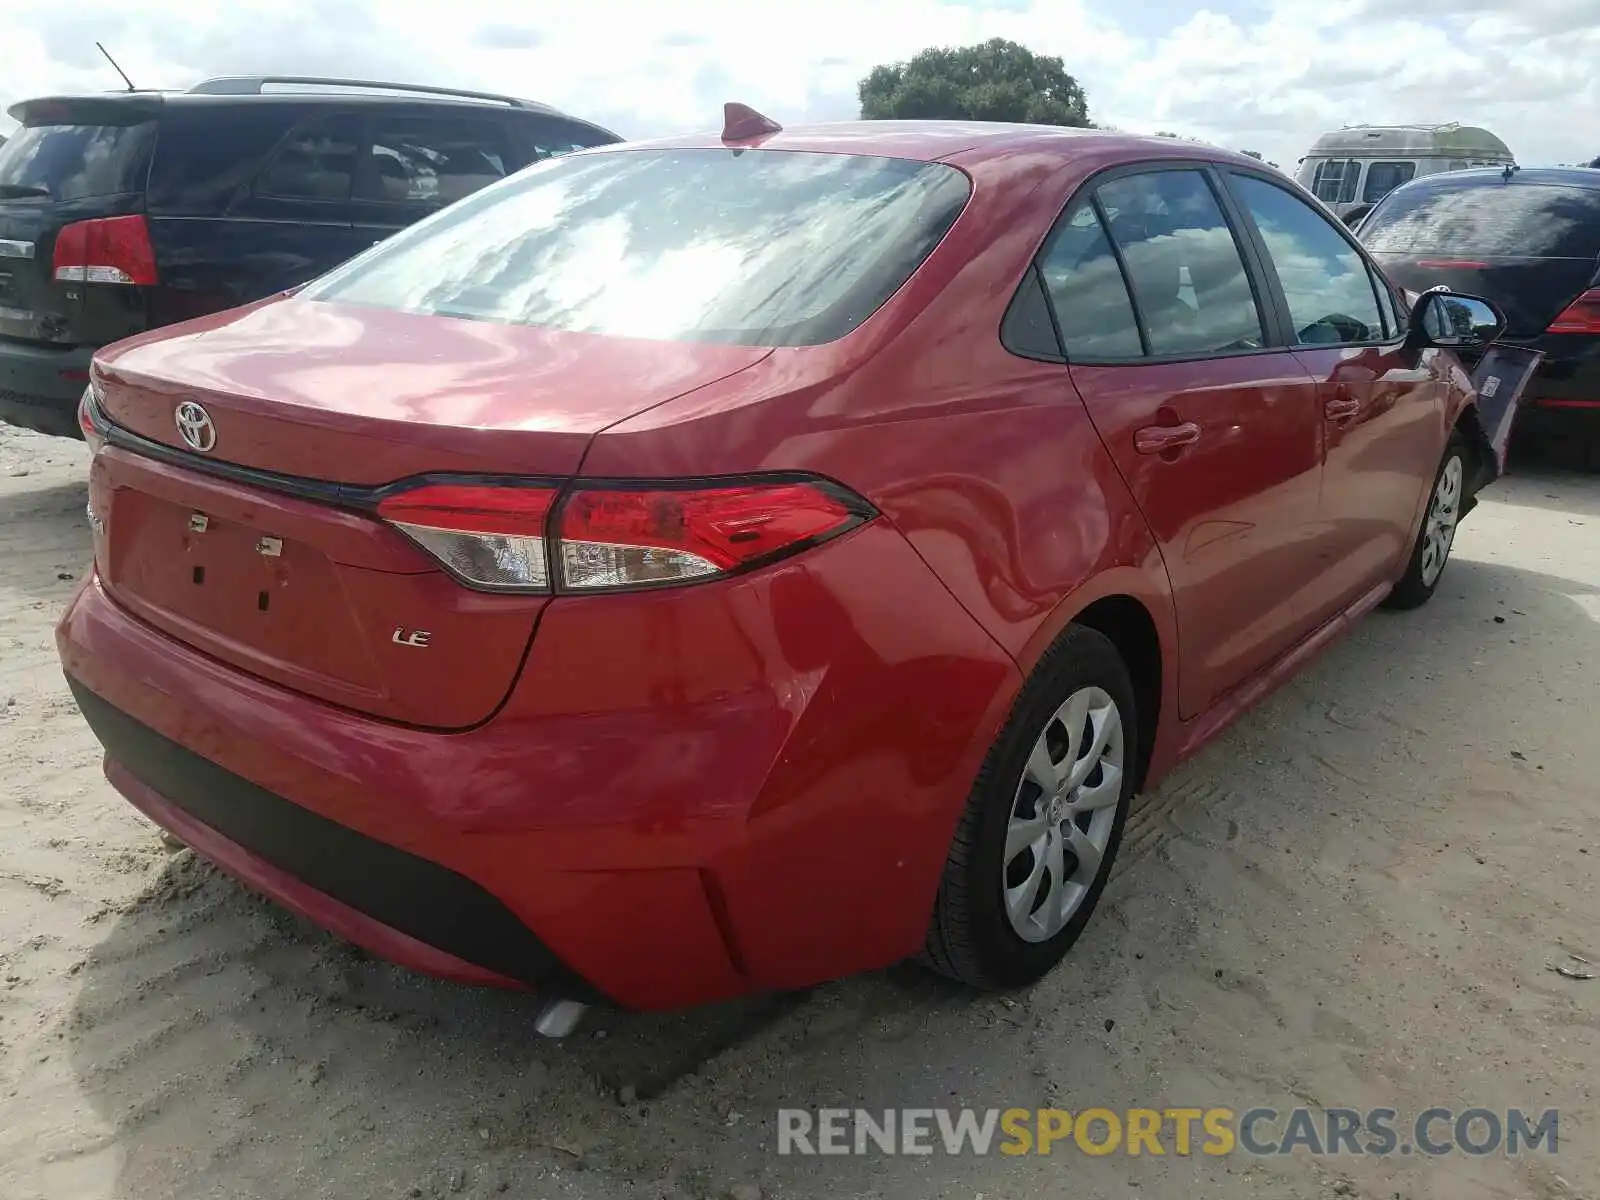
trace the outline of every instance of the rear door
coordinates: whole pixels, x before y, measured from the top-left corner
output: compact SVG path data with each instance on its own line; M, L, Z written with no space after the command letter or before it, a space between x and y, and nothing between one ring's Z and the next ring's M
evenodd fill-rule
M1357 201L1362 175L1362 161L1348 158L1332 158L1318 161L1307 185L1309 190L1335 213L1342 213Z
M0 340L51 346L99 345L142 330L146 324L147 290L71 278L57 279L54 260L57 236L64 227L79 221L141 213L144 204L143 190L156 135L160 99L147 97L104 99L89 98L32 101L11 110L23 123L0 150Z
M1302 363L1277 344L1282 330L1247 265L1251 251L1237 240L1210 170L1197 166L1142 168L1109 176L1063 216L1039 261L1059 323L1074 385L1158 541L1173 588L1179 631L1179 708L1185 718L1193 717L1292 647L1306 632L1299 592L1315 574L1313 535L1317 521L1321 447L1315 388Z
M1406 348L1393 305L1347 231L1310 203L1265 175L1231 169L1225 175L1270 268L1268 279L1288 315L1295 353L1317 382L1325 457L1318 536L1320 575L1316 589L1307 592L1310 617L1318 623L1338 614L1368 591L1390 579L1410 548L1418 505L1443 453L1446 398L1444 387L1417 351Z
M522 154L502 116L489 113L442 113L402 109L377 111L370 119L356 176L352 210L355 224L365 246L380 240L514 172L522 163Z
M363 136L360 119L354 112L332 112L309 117L290 130L270 155L258 163L218 228L216 285L230 294L234 305L259 299L307 282L354 256L370 242L355 229L352 217L352 193Z

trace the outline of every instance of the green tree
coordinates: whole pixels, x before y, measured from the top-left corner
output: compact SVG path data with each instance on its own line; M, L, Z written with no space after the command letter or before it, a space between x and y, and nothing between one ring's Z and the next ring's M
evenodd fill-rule
M1086 99L1079 82L1065 71L1061 57L1037 55L1017 43L998 38L972 47L925 49L907 62L876 66L858 85L862 119L960 119L1090 127Z

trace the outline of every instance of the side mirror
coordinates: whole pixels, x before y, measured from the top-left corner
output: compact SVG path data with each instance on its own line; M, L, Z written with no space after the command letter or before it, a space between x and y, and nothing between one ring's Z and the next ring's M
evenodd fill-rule
M1480 349L1494 342L1505 332L1506 318L1494 304L1480 297L1458 294L1444 290L1430 290L1419 297L1410 314L1409 341L1415 347L1427 346L1464 350Z

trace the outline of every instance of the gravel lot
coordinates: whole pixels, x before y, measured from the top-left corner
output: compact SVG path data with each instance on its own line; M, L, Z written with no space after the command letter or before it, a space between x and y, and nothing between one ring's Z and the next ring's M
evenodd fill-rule
M908 967L784 997L665 1017L606 1016L562 1044L536 1038L527 999L431 983L367 958L270 906L161 840L102 780L97 748L62 685L51 626L87 563L83 446L0 429L0 1196L8 1200L494 1196L653 1200L666 1197L1007 1198L1369 1197L1375 1200L1566 1200L1600 1196L1600 983L1553 972L1572 953L1600 962L1600 479L1526 464L1468 519L1439 596L1417 614L1379 614L1155 793L1138 799L1119 871L1095 922L1068 964L1027 995L970 997ZM1524 1156L1207 1158L1106 1156L781 1158L773 1152L778 1106L1222 1106L1561 1109L1559 1153Z

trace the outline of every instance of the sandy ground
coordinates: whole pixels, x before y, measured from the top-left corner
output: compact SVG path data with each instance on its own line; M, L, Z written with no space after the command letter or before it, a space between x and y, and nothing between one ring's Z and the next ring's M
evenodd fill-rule
M1600 961L1600 479L1526 467L1468 519L1440 595L1414 615L1380 614L1137 807L1129 842L1101 913L1065 968L1013 1000L968 996L908 967L783 998L661 1018L609 1016L562 1044L537 1039L526 999L435 984L373 961L268 905L159 838L101 779L98 754L59 677L50 628L87 559L83 447L0 429L0 1195L4 1200L197 1197L715 1197L1038 1198L1367 1197L1377 1200L1565 1200L1600 1196L1600 982L1568 979L1548 969L1571 952ZM781 1158L772 1151L779 1106L1349 1106L1560 1109L1558 1154L1372 1158L930 1157Z

